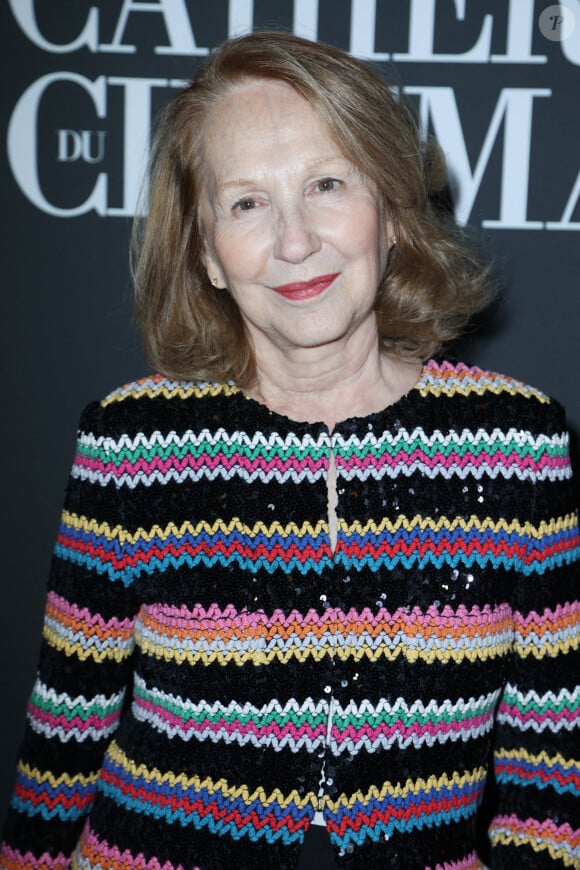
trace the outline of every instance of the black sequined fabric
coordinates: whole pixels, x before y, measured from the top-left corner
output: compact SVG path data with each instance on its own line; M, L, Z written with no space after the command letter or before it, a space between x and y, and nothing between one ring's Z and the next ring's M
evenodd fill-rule
M513 379L450 361L431 360L412 391L379 414L341 421L331 433L323 424L298 423L271 412L232 386L180 383L156 376L126 386L84 411L50 578L42 649L0 860L1 868L114 868L118 870L287 870L298 867L306 833L313 822L323 823L337 868L460 870L499 868L579 867L577 736L578 621L577 576L579 541L563 412L557 403ZM332 460L337 470L337 541L331 545L327 512L327 474Z

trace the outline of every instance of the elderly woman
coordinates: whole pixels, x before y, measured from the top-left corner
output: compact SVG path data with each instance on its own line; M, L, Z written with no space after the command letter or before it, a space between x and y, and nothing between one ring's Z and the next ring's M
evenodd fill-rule
M489 299L483 274L431 198L445 180L437 153L421 147L412 118L376 73L334 48L278 33L260 33L227 42L165 111L154 148L149 217L137 239L136 300L147 349L157 374L117 390L84 411L50 582L42 653L1 854L2 868L139 868L171 870L317 867L376 868L579 867L577 792L573 755L578 609L574 594L578 540L563 412L556 402L519 381L445 359L439 351Z

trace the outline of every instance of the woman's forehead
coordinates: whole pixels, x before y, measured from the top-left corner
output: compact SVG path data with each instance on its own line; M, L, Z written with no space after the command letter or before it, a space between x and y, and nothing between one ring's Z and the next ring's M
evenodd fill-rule
M318 114L308 101L286 82L268 78L246 78L231 86L217 101L207 119L206 128L207 133L219 132L219 128L240 124L239 135L250 132L257 120L265 124L269 119L273 126L279 126L295 117L312 116L316 118Z
M224 96L208 119L204 132L205 160L210 169L221 174L235 169L236 164L258 164L271 165L282 159L304 161L311 163L331 157L342 157L343 153L320 115L310 103L287 84L270 80L252 80L241 84Z

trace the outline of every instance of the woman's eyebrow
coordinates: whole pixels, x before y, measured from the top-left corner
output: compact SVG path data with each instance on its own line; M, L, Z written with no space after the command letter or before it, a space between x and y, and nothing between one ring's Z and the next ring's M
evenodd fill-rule
M251 186L260 183L261 178L247 178L241 177L226 180L222 182L218 182L216 186L220 191L226 190L237 187ZM316 158L307 162L303 167L307 172L316 170L320 166L333 161L341 160L349 163L348 159L339 153Z

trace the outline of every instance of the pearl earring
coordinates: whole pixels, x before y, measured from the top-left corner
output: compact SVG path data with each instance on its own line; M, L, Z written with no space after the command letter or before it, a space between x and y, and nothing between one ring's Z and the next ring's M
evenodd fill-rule
M397 236L393 235L390 240L391 241L391 245L394 246L397 244Z

